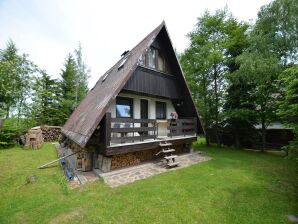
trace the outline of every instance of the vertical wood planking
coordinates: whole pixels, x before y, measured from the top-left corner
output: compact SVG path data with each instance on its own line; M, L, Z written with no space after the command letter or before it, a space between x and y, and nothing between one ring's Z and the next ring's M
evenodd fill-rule
M109 146L110 146L111 136L111 113L106 113L105 124L105 143L106 147Z

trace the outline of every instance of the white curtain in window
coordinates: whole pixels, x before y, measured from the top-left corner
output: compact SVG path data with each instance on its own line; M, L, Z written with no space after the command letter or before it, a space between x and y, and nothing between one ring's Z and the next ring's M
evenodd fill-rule
M147 53L147 65L148 67L156 69L154 68L156 68L156 63L155 65L156 59L156 50L151 48L150 48Z

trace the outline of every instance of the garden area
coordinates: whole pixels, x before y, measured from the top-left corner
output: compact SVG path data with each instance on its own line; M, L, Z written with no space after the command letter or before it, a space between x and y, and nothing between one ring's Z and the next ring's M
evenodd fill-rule
M194 148L212 157L212 160L194 165L190 167L157 175L137 182L116 188L109 188L104 182L99 180L76 189L70 189L59 165L55 165L47 169L39 170L38 166L57 157L54 144L47 143L39 150L24 149L17 146L6 150L0 150L0 192L1 196L0 205L0 223L263 223L289 223L288 215L298 213L297 194L297 163L293 160L279 156L262 153L226 148L208 147L198 142L194 144ZM35 182L26 181L29 176L35 176Z

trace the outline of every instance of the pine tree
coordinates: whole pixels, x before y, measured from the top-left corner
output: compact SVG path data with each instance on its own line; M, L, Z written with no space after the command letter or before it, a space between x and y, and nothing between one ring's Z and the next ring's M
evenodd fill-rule
M49 125L62 125L61 120L61 115L60 111L61 107L60 103L61 99L61 90L59 81L55 79L51 79L49 75L42 71L42 76L36 78L33 87L34 92L32 100L33 100L32 110L32 114L34 118L38 125L46 124Z
M62 120L61 122L64 123L73 111L75 109L76 105L77 95L76 88L79 84L77 80L77 68L75 60L71 54L69 54L66 59L64 65L64 69L62 69L61 78L62 78L61 83L62 100L61 104L62 104L61 108Z
M90 70L87 66L83 59L82 52L82 48L80 43L78 49L75 49L75 57L77 69L77 74L76 81L77 79L77 84L75 87L75 97L76 95L75 104L76 106L83 100L86 95L88 91L88 82Z

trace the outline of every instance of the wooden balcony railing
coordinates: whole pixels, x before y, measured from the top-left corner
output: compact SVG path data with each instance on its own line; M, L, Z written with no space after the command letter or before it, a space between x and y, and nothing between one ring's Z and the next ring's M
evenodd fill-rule
M121 118L111 118L111 142L114 143L123 143L128 142L143 141L146 139L156 139L157 135L157 127L156 120L154 119L143 119Z
M147 139L156 139L158 135L158 123L156 119L144 119L122 118L111 118L111 113L106 113L104 128L105 138L105 145L109 147L111 143L126 143L130 142L143 141ZM179 119L173 120L169 118L167 128L167 137L180 136L191 135L196 134L197 126L197 122L196 118L189 118L185 119Z
M185 119L178 119L174 120L172 119L168 120L168 127L169 132L168 136L171 137L175 136L179 136L184 135L182 136L188 135L192 135L196 134L197 128L197 119L195 118L187 118Z

